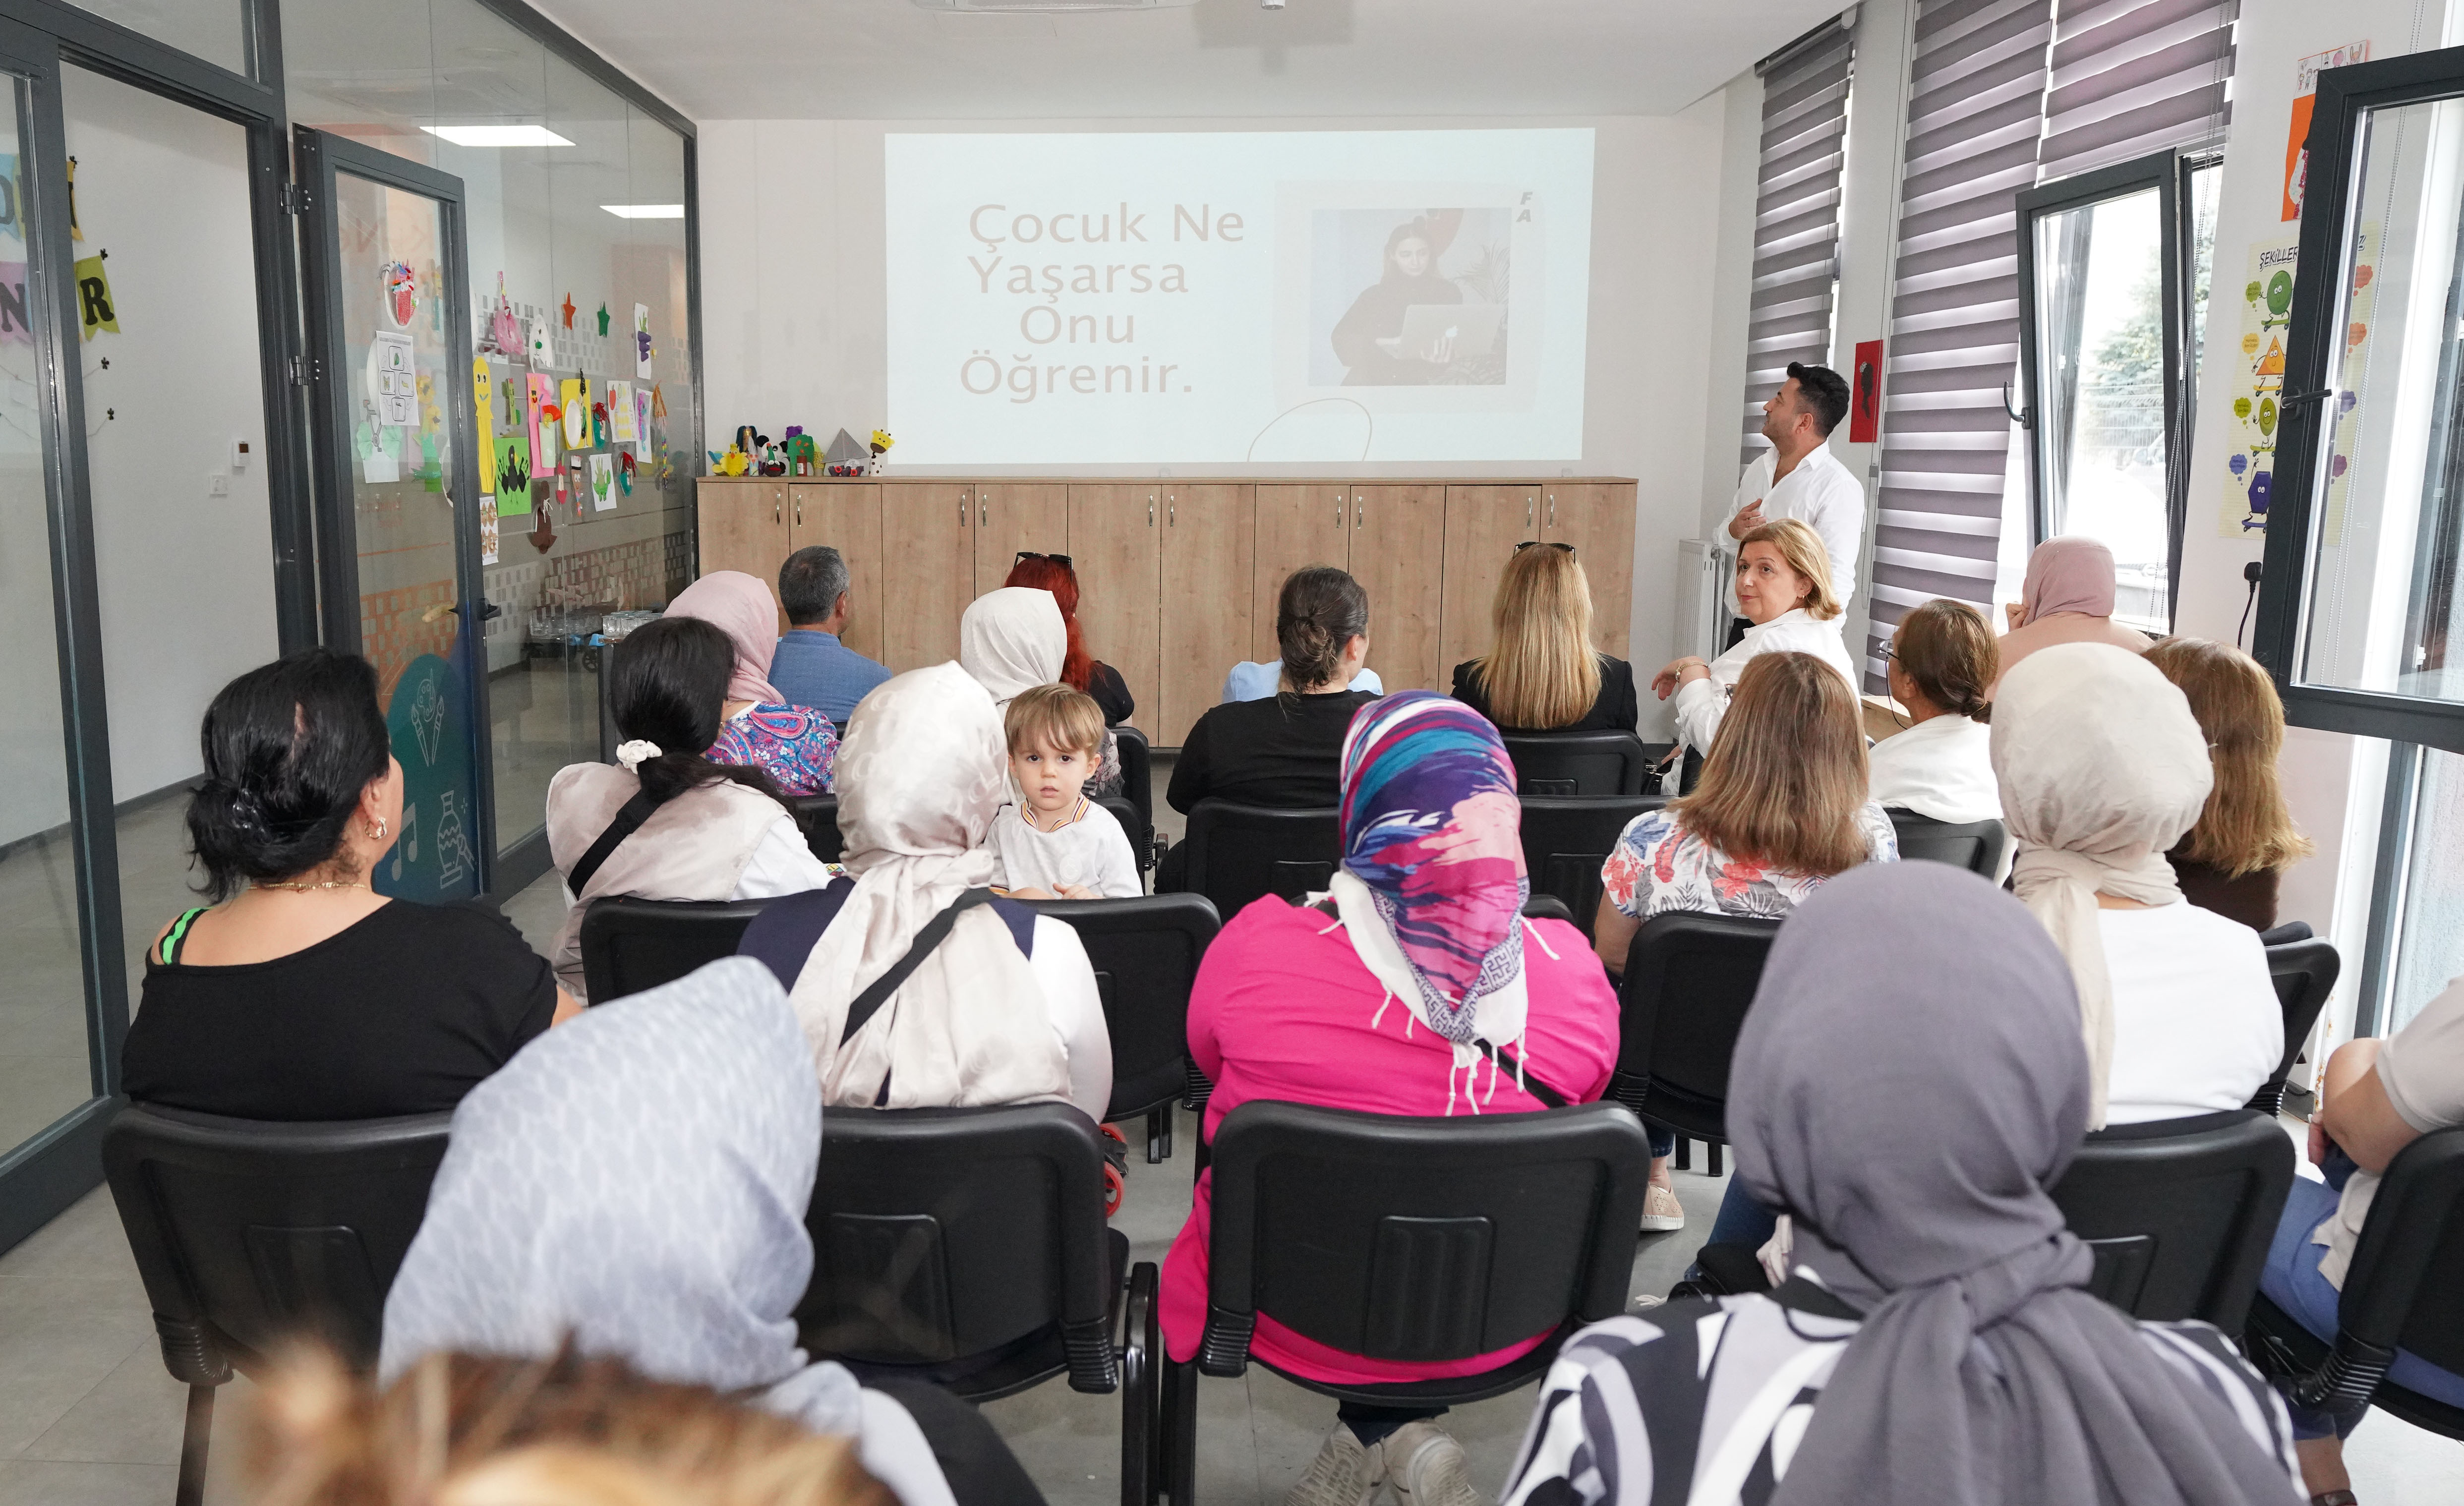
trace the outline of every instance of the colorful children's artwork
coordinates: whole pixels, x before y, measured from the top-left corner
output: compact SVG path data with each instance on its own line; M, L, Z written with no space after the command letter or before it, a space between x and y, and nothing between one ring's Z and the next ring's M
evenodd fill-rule
M389 484L401 480L401 462L405 447L405 434L402 429L363 422L356 427L355 447L361 458L363 479L370 484Z
M493 443L495 487L499 499L498 510L506 515L530 513L530 483L533 475L531 447L526 438L514 436L496 436Z
M495 490L494 472L493 380L490 366L485 357L476 357L473 362L473 395L476 424L476 433L482 456L490 457L479 466L480 490L483 497L492 496ZM489 515L493 516L493 503L486 505Z
M559 401L563 415L562 443L565 447L575 449L590 447L592 441L588 379L584 377L562 379Z
M604 338L610 332L611 313L604 301L596 313L597 334Z
M500 271L495 306L488 316L475 342L479 354L514 359L523 352L523 337L518 321L513 312L505 286L505 275Z
M2233 421L2227 426L2227 475L2219 529L2221 536L2239 537L2265 530L2274 479L2277 434L2285 366L2285 347L2298 262L2298 236L2284 235L2255 242L2248 250L2247 278L2243 286L2241 332L2236 348L2220 356L2230 361Z
M544 314L532 318L529 322L527 340L527 358L530 364L537 368L545 368L553 364L554 359L552 323Z
M643 459L651 458L652 436L652 414L653 391L637 388L634 393L635 420L637 430L636 446Z
M603 452L589 455L589 482L595 511L612 511L616 506L613 456Z
M382 426L411 427L419 422L418 381L414 367L412 336L403 333L380 331L372 333L367 361L367 395Z
M527 423L534 473L547 469L554 465L556 429L551 415L556 406L556 383L552 377L534 372L527 375Z
M595 447L603 448L611 444L611 425L606 404L594 402L591 405L592 443Z
M633 312L633 333L637 379L648 381L652 377L652 348L649 325L649 312L647 305L636 303Z
M390 327L397 330L409 328L417 311L418 299L416 273L407 262L397 260L382 263L379 273L383 296L382 311Z
M74 264L83 338L90 340L99 333L120 333L115 302L105 269L105 256L100 254L78 259Z
M489 494L482 497L480 505L480 540L483 565L496 565L499 561L500 535L498 514L495 495ZM483 480L487 479L484 474L487 468L483 468Z
M631 496L637 462L632 454L619 451L616 456L616 473L618 486L624 495Z
M635 404L633 383L623 381L612 381L605 383L605 409L610 426L609 443L633 443L639 436L638 414Z

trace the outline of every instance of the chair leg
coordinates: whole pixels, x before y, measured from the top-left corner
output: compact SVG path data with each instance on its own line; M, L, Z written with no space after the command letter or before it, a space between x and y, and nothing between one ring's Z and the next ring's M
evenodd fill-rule
M1195 1506L1195 1435L1197 1427L1199 1373L1194 1356L1190 1362L1176 1364L1161 1355L1164 1388L1163 1409L1166 1415L1164 1433L1166 1458L1165 1484L1172 1506Z
M188 1392L179 1471L175 1491L175 1506L202 1506L211 1430L215 1387L205 1385L191 1385Z
M1156 1434L1160 1422L1156 1366L1161 1361L1156 1305L1157 1269L1153 1263L1139 1263L1131 1273L1123 1333L1122 1358L1121 1506L1155 1506L1157 1493L1156 1465L1160 1453Z
M1724 1174L1724 1144L1717 1141L1708 1141L1706 1145L1708 1176L1716 1178Z
M1672 1164L1673 1168L1677 1170L1691 1170L1691 1143L1689 1137L1681 1134L1676 1137Z
M1147 1116L1147 1141L1146 1159L1149 1164L1159 1164L1168 1160L1172 1154L1173 1143L1172 1106L1168 1104L1162 1108L1151 1111Z

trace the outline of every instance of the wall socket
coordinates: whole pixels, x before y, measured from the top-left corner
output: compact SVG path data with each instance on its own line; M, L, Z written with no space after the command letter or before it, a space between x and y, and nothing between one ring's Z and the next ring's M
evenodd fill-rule
M231 477L222 471L209 472L209 495L213 497L226 497L230 495L231 488Z

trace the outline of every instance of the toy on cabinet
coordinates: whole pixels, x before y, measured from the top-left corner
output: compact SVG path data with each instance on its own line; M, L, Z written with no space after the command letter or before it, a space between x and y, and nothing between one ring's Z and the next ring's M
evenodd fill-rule
M868 474L877 476L882 474L886 467L886 456L889 449L894 446L896 440L885 429L876 429L871 433L870 447L871 458Z
M732 477L744 475L750 463L749 457L739 446L731 445L725 452L712 451L710 455L715 467L723 474Z
M760 455L757 468L758 474L766 477L784 476L787 472L788 467L778 444L766 443L761 447Z
M817 447L813 439L800 425L786 429L782 447L791 474L798 477L809 477L817 474Z

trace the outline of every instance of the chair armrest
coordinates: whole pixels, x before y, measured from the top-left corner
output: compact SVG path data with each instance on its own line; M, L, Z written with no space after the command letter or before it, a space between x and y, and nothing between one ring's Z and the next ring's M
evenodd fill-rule
M1237 1313L1211 1303L1198 1359L1199 1369L1205 1375L1221 1378L1237 1378L1244 1373L1256 1320L1255 1313Z
M217 1386L232 1379L233 1369L204 1322L169 1319L156 1313L154 1320L165 1369L176 1382L190 1386Z

